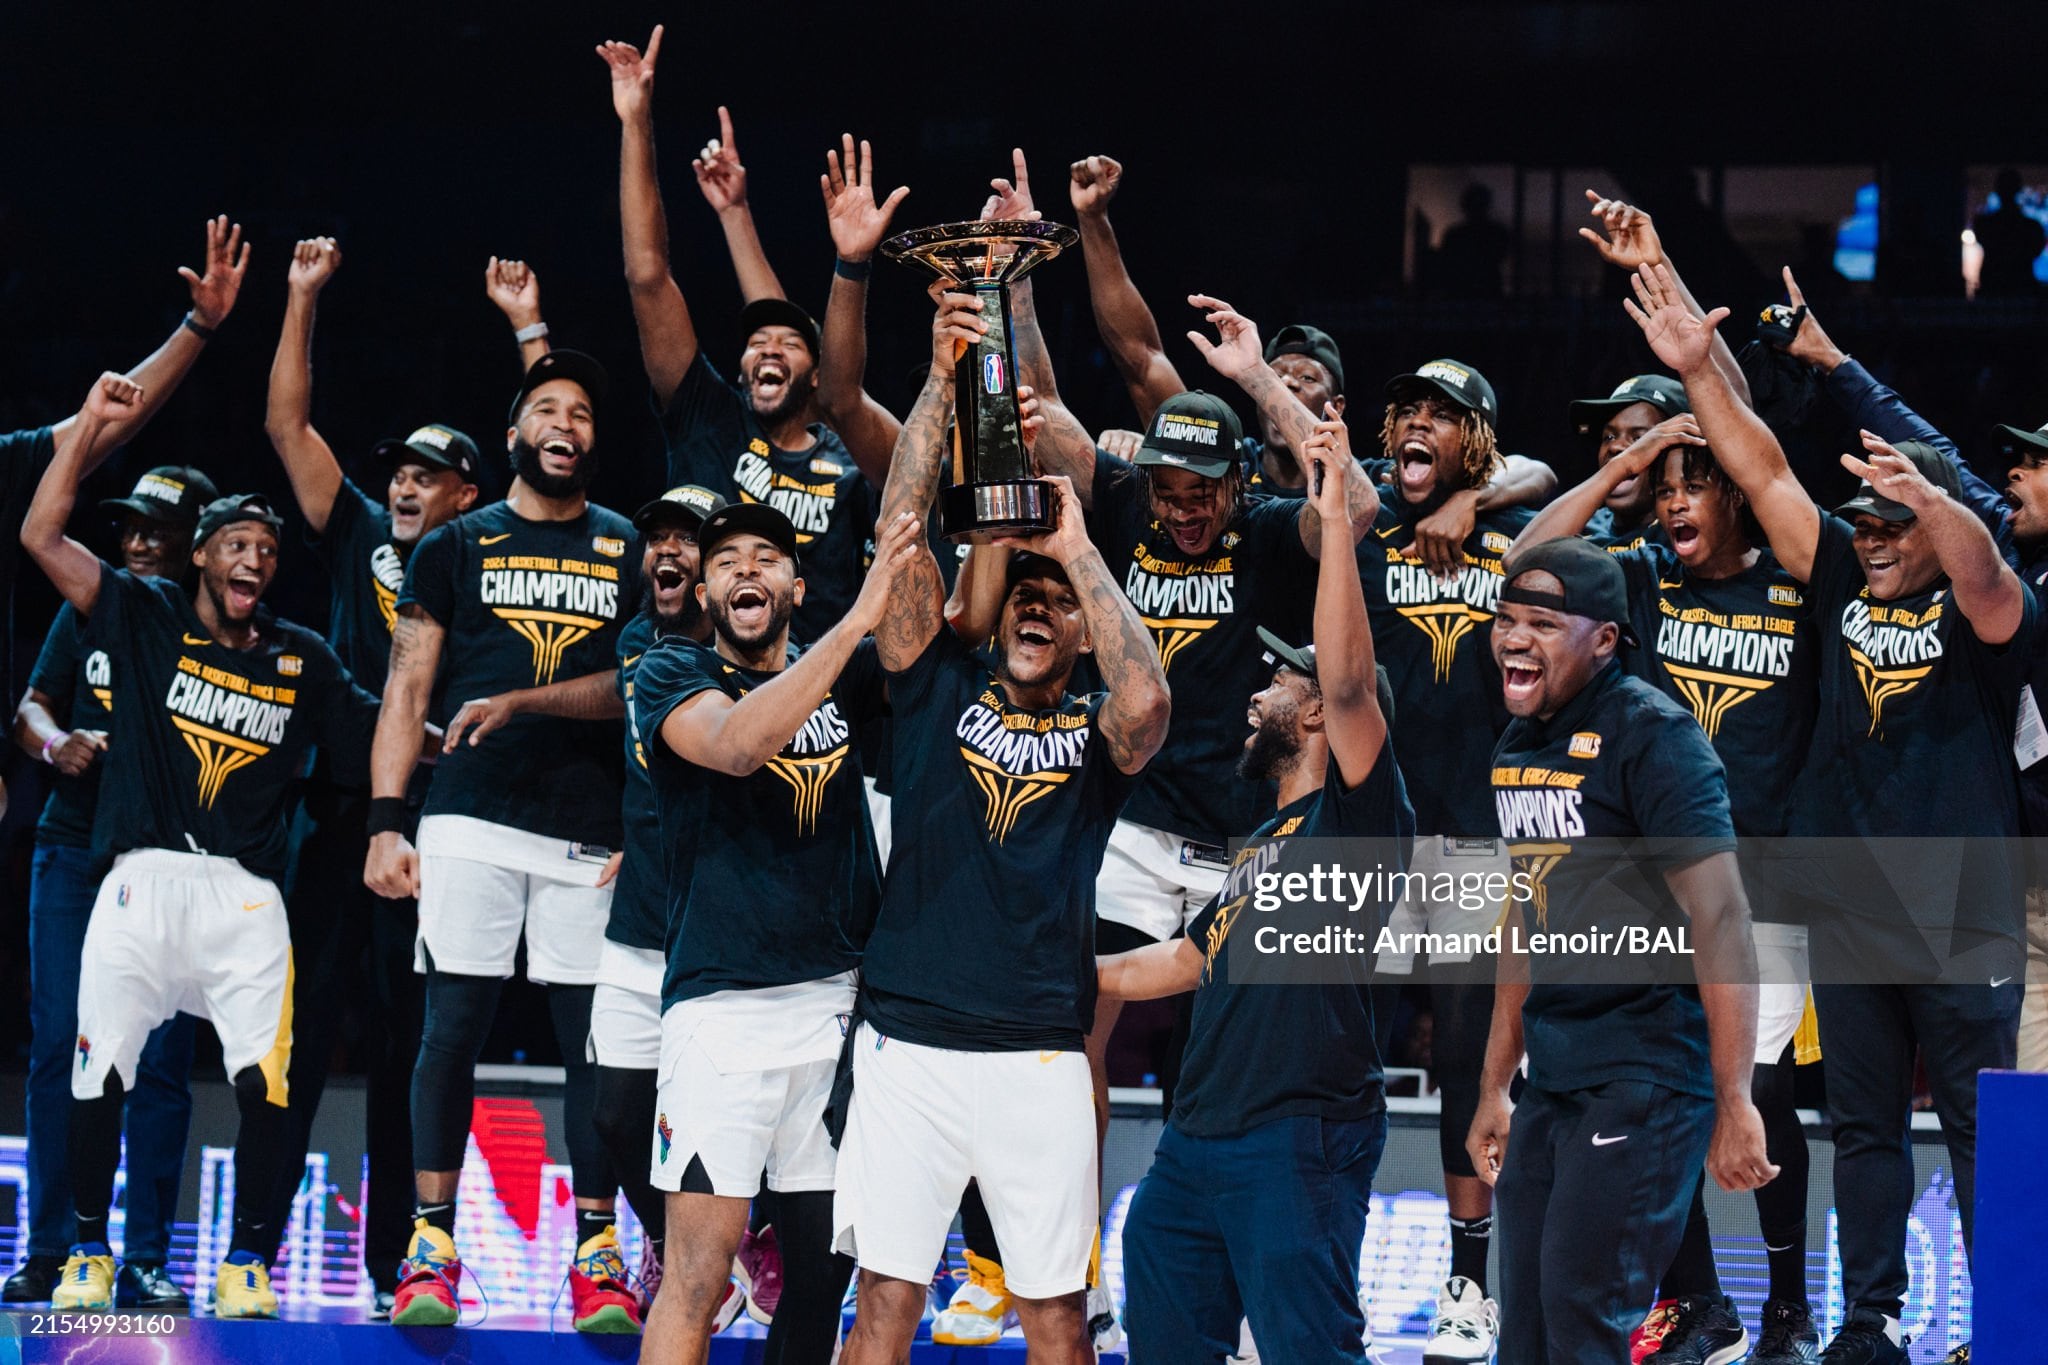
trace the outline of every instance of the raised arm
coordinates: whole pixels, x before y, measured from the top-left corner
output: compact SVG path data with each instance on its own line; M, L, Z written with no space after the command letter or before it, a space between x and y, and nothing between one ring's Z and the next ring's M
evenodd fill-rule
M878 205L874 195L871 144L860 141L857 160L851 135L843 135L841 151L828 151L820 185L836 256L834 274L822 328L817 394L820 407L869 481L879 487L886 482L890 458L903 425L863 389L866 357L865 306L873 258L895 211L910 190L899 185Z
M447 726L443 736L443 752L454 752L465 736L472 747L516 716L530 714L581 720L621 719L626 711L617 689L617 669L609 669L538 687L514 690L464 702Z
M302 239L295 245L288 271L287 307L278 346L270 371L265 430L282 461L299 507L314 535L324 535L335 499L343 483L343 472L330 446L311 424L312 383L311 348L319 292L340 268L342 255L333 238Z
M1700 430L1720 465L1744 492L1780 563L1801 582L1811 580L1822 516L1790 468L1774 435L1731 388L1710 356L1716 328L1730 311L1719 307L1703 318L1695 316L1677 296L1665 265L1642 266L1632 278L1635 300L1624 300L1624 308L1639 325L1656 354L1682 378Z
M103 564L87 547L65 534L80 484L117 444L116 431L135 428L134 412L143 402L143 391L127 377L108 372L102 375L89 391L80 413L67 421L51 463L42 476L20 529L20 542L57 589L81 616L89 617L97 603Z
M726 106L719 106L720 135L706 144L692 164L700 191L717 213L744 301L749 303L762 298L782 299L787 297L761 245L746 194L746 170L741 163L730 113ZM650 42L650 60L654 44Z
M379 819L380 802L402 801L413 769L420 756L430 703L446 637L445 627L417 605L400 607L393 626L390 663L371 750L370 771L372 801L369 846L363 880L372 891L389 898L417 897L419 890L418 854L392 821Z
M548 330L542 319L537 274L522 260L493 257L487 263L485 277L487 298L503 313L514 332L523 372L549 351Z
M1708 1028L1710 1060L1716 1100L1716 1120L1706 1167L1723 1189L1731 1192L1758 1188L1779 1174L1769 1161L1763 1122L1751 1099L1758 1003L1758 978L1750 924L1750 913L1734 852L1723 851L1666 872L1665 880L1690 922L1690 933L1696 946L1695 971Z
M1620 199L1607 199L1588 188L1589 214L1600 222L1607 236L1588 228L1579 228L1579 235L1593 245L1603 259L1632 273L1647 265L1662 265L1670 272L1673 287L1679 300L1696 319L1705 319L1706 313L1677 273L1648 214ZM1715 331L1712 341L1711 361L1743 406L1750 406L1752 401L1748 384L1726 340Z
M1144 429L1162 402L1187 388L1163 350L1163 339L1155 318L1128 273L1106 211L1120 184L1123 167L1111 157L1095 155L1073 163L1070 168L1070 202L1078 220L1093 315L1101 338L1123 380Z
M1007 547L994 544L978 544L970 547L961 562L944 609L946 624L961 639L975 648L987 643L997 631L1005 598L1007 567L1011 552Z
M1313 616L1316 676L1322 700L1325 735L1346 788L1355 789L1370 776L1381 754L1387 732L1386 718L1379 708L1374 644L1347 519L1352 482L1363 484L1377 512L1377 499L1369 478L1350 453L1345 425L1331 412L1301 449L1323 540Z
M668 230L658 182L652 112L652 90L663 28L657 24L644 55L632 45L611 40L598 46L597 53L609 66L614 107L622 126L620 162L620 208L625 269L645 369L658 402L666 408L698 352L699 344L688 307L670 269Z
M1667 450L1679 445L1706 446L1694 415L1682 413L1658 423L1594 474L1543 508L1518 535L1508 554L1550 539L1580 535L1614 488L1626 480L1651 473Z

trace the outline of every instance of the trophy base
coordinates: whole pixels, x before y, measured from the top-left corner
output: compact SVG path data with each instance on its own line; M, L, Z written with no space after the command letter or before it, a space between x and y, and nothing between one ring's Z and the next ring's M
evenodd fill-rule
M956 543L981 544L1004 535L1049 531L1057 524L1057 505L1055 489L1040 478L952 485L941 489L939 501L944 535Z

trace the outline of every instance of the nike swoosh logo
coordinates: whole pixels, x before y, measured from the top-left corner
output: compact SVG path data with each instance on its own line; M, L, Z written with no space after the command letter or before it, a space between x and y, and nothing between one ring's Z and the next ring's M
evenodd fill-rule
M479 546L490 546L510 538L513 533L503 533L495 536L480 537L478 542Z
M1045 1064L1049 1063L1061 1055L1061 1051L1040 1051L1038 1055L1040 1063Z
M1627 1140L1628 1135L1621 1135L1604 1139L1597 1131L1592 1137L1591 1141L1593 1146L1600 1147L1616 1144Z
M243 902L242 907L243 911L248 912L262 908L272 903L267 900L254 902Z
M1989 984L1993 988L1997 988L2011 981L2014 977L2006 976L2008 977L1992 979Z
M194 637L189 634L182 634L181 638L185 644L198 646L209 645L214 642L210 637Z
M621 661L621 667L630 667L642 657L642 653L636 653L627 657Z

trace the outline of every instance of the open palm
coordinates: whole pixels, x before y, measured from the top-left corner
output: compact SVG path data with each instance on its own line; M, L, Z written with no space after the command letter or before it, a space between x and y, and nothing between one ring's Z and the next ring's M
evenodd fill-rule
M609 67L615 112L622 122L631 121L645 115L651 103L656 64L664 28L658 24L653 31L644 54L635 45L614 40L599 45L596 50Z
M1709 363L1716 326L1730 314L1728 308L1717 308L1703 319L1694 317L1682 301L1667 266L1641 266L1631 278L1635 300L1624 299L1624 308L1642 329L1653 350L1664 363L1682 376L1696 372Z

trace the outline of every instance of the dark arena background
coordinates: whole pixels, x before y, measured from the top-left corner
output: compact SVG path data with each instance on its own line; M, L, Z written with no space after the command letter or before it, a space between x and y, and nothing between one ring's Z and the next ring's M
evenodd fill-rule
M91 502L123 494L146 467L191 462L287 511L282 569L268 601L293 620L324 623L329 592L264 429L265 390L295 238L336 236L347 264L319 300L314 421L359 482L375 441L439 419L478 436L493 497L508 480L498 419L520 377L515 346L482 286L491 255L531 264L554 343L595 352L615 384L594 500L630 511L664 481L620 260L617 125L596 43L668 24L655 113L675 272L714 363L738 357L738 291L720 232L687 164L730 107L763 245L793 300L822 316L833 262L816 180L842 131L873 142L878 187L910 186L895 229L972 217L1019 145L1045 218L1069 222L1068 163L1106 153L1126 168L1111 214L1128 264L1187 383L1242 400L1182 335L1202 322L1186 295L1218 294L1272 333L1290 321L1320 324L1342 344L1356 431L1388 376L1438 354L1471 360L1498 386L1502 448L1547 461L1569 487L1595 465L1565 408L1657 363L1619 305L1625 279L1578 238L1589 188L1647 209L1701 301L1734 309L1723 333L1741 350L1789 264L1830 335L1974 456L1993 424L2048 421L2048 289L1978 298L1982 247L1968 230L2013 167L2025 213L2048 223L2048 10L2037 3L1596 3L897 5L406 4L205 6L12 2L0 25L0 432L60 420L102 370L132 366L177 324L210 214L240 222L254 254L236 311L167 409L87 485L72 532L104 552L109 536ZM479 1132L462 1198L491 1230L469 1259L507 1265L502 1322L531 1330L465 1359L623 1358L615 1348L543 1333L569 1227L554 1043L540 995L513 986L486 1051ZM345 1026L280 1287L288 1316L322 1316L322 1327L192 1324L177 1359L368 1359L397 1345L352 1327L367 1299L351 1231L362 1194L359 1062ZM1448 1256L1434 1146L1425 995L1404 1007L1389 1064L1416 1072L1383 1167L1365 1266L1389 1360L1412 1361ZM17 1264L23 1243L22 1080L30 1044L27 885L44 769L10 743L0 761L0 1262ZM1910 1321L1917 1361L1969 1338L1971 1293L1932 1119L1922 1119ZM1137 421L1093 324L1079 249L1034 276L1064 400L1092 431ZM234 1106L202 1026L199 1094L172 1269L205 1290L221 1244ZM1171 1012L1132 1008L1111 1057L1119 1101L1103 1183L1110 1201L1142 1175L1156 1128ZM878 259L870 291L868 389L895 412L908 410L930 342L923 277ZM1814 1145L1811 1284L1816 1311L1840 1318L1821 1078L1806 1074L1800 1098ZM1834 460L1855 436L1821 403L1788 432L1787 451L1823 504L1853 483ZM1722 1273L1746 1312L1758 1302L1762 1255L1750 1199L1714 1197ZM24 561L11 617L15 699L58 599ZM714 1346L714 1361L758 1359L744 1330ZM2038 1345L1994 1356L1979 1312L1976 1359L2035 1360ZM1021 1361L1016 1340L985 1353Z

